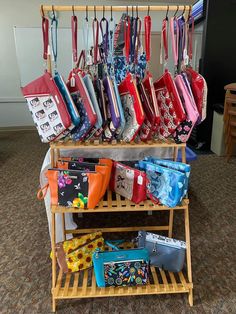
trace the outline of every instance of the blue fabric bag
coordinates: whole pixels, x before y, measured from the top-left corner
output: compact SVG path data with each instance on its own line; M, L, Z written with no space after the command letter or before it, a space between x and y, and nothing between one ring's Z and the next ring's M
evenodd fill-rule
M145 160L161 166L167 167L167 168L183 172L186 176L185 178L184 189L184 193L183 197L187 194L189 181L191 166L187 164L180 162L175 162L175 161L159 159L151 156L149 157L145 157Z
M80 123L80 116L78 111L72 98L72 97L69 92L65 82L64 81L62 77L59 73L56 73L54 77L54 80L59 90L62 95L65 102L68 110L71 117L72 123L76 126L78 126Z
M92 259L93 259L94 270L95 274L96 280L98 287L120 286L130 286L143 285L148 283L149 256L148 250L146 248L136 249L123 250L119 250L116 246L106 242L106 244L112 247L115 251L107 251L103 252L99 251L94 252Z
M174 207L178 205L181 201L184 195L184 191L185 181L186 175L179 171L171 169L146 161L139 161L138 165L140 169L145 171L147 176L147 194L149 198L158 203L160 202L162 204L169 207Z

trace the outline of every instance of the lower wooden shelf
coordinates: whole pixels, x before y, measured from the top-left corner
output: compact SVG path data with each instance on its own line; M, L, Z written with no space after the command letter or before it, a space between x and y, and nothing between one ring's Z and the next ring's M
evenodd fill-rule
M182 272L176 273L167 272L151 266L150 277L150 283L144 286L128 287L109 287L103 288L97 287L93 269L86 270L82 272L64 274L60 271L58 276L56 285L52 292L55 299L83 298L98 297L108 297L132 295L164 294L171 293L189 293L193 287L192 283L189 283Z

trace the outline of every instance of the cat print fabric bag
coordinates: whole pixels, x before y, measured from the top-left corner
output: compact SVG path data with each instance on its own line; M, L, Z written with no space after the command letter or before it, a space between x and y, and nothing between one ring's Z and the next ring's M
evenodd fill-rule
M71 127L72 123L71 118L63 98L53 78L50 73L46 72L43 75L22 88L22 92L27 101L29 109L42 142L47 143L53 141L58 138L59 135L63 134L67 129Z

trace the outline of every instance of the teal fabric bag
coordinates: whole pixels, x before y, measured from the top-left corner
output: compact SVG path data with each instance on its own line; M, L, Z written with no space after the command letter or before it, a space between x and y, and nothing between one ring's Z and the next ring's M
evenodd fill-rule
M147 248L135 249L123 250L119 250L116 246L107 242L105 243L110 246L115 250L102 252L98 251L94 252L92 257L93 261L94 269L96 280L98 287L121 286L131 286L142 285L147 284L148 280L149 262L149 254Z
M181 201L184 196L184 192L186 176L185 174L179 171L171 169L152 163L148 161L139 161L138 165L140 169L145 171L147 176L147 196L155 203L160 203L166 206L170 207L174 207L178 205Z

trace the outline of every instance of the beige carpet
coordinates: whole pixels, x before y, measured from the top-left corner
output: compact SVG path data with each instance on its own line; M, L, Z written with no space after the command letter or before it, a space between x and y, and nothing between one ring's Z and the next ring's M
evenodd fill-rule
M164 313L236 313L236 244L235 240L236 228L236 158L227 164L224 158L217 157L213 155L198 156L198 160L192 163L192 169L190 189L190 198L191 202L190 211L191 233L192 259L194 290L194 307L190 308L187 299L187 295L169 295L91 299L59 301L57 307L58 313L118 313ZM0 232L1 236L0 247L0 313L50 313L51 307L50 287L51 265L49 257L50 245L46 215L43 203L36 200L36 193L39 183L39 173L44 156L49 146L41 144L35 132L0 133L0 164L1 182L0 205ZM168 217L162 217L157 213L152 216L121 213L123 214L98 214L94 222L94 214L88 214L79 220L79 224L84 226L117 225L127 225L135 220L135 224L157 223ZM175 227L174 234L181 239L183 226L182 216L179 212L175 218Z

